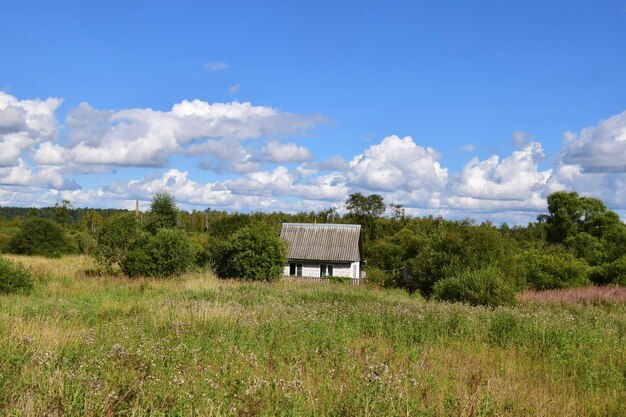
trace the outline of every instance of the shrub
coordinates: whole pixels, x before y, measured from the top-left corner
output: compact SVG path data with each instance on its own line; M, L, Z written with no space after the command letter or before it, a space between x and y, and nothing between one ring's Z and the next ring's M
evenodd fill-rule
M606 258L608 254L606 246L602 240L585 232L581 232L566 239L565 246L578 258L585 261L588 265L598 265L606 261Z
M238 231L225 243L218 243L213 250L213 260L217 275L221 278L239 278L260 281L273 281L279 278L286 263L286 252L284 244L272 228L264 224L258 223L243 228Z
M15 263L0 257L0 294L17 293L27 293L32 290L34 281L32 273L22 265L18 263Z
M388 288L397 286L397 279L395 275L391 273L386 272L377 268L368 268L366 276L367 278L367 283L383 288Z
M156 277L167 277L184 273L189 267L193 261L193 256L190 242L184 231L179 229L169 229L163 228L158 230L155 236L145 236L137 241L135 245L130 249L126 258L121 265L122 271L129 277L143 276Z
M591 284L588 278L590 270L589 266L584 262L578 259L573 255L565 250L555 249L551 252L543 253L535 251L529 251L524 254L522 258L523 271L528 287L533 289L540 290L587 286Z
M11 236L3 234L0 234L0 253L6 252L9 246L9 244L11 240Z
M626 286L626 256L624 256L613 262L595 267L589 277L593 283L599 285L614 284L624 286Z
M427 237L422 239L422 246L416 256L408 262L409 271L413 281L406 286L411 290L417 288L426 296L431 295L435 283L443 279L456 276L467 271L476 271L489 266L493 266L503 271L505 279L513 288L521 289L515 259L516 249L510 240L502 236L498 230L488 225L474 226L456 222L444 224L437 226L429 232Z
M506 305L512 305L515 301L515 292L511 286L504 280L503 274L499 269L492 267L487 267L476 271L467 271L453 277L442 279L435 284L433 290L433 295L436 299L444 301L461 302L473 305L493 306Z
M120 268L125 261L130 251L141 236L141 229L140 224L135 215L131 213L124 213L114 216L101 227L96 234L96 240L95 259L110 269L117 265Z
M93 234L86 232L80 232L71 237L79 253L87 255L91 255L95 253L97 246L97 242Z
M70 251L67 239L65 237L61 226L49 220L35 217L27 219L22 225L21 229L12 237L7 248L10 253L29 255L35 255L49 257L60 257L62 254Z

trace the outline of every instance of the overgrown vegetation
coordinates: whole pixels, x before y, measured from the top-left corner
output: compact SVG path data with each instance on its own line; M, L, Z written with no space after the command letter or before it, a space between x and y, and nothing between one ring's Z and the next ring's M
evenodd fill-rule
M513 305L515 302L515 290L510 284L506 282L501 269L494 267L487 267L482 269L472 271L468 270L451 277L442 279L436 282L433 289L434 298L442 301L463 302L476 306L479 305L494 307L504 305Z
M187 273L173 280L129 279L119 276L93 276L83 273L97 268L87 257L73 256L60 259L12 257L34 271L38 283L30 296L0 295L0 415L128 416L133 415L206 416L245 416L278 415L320 416L359 415L386 416L496 415L519 416L540 415L625 416L626 310L625 304L600 304L588 307L538 306L521 302L515 308L501 307L495 309L429 301L401 290L378 290L364 286L275 283L271 284L215 279L205 273Z
M506 287L518 292L527 289L546 290L601 285L626 285L626 227L615 212L610 210L599 200L568 192L555 192L548 197L548 211L526 226L494 225L488 222L478 224L470 219L451 221L439 217L408 217L400 204L386 204L380 195L351 194L345 202L346 213L340 214L336 208L306 213L228 213L209 209L189 212L179 210L172 196L165 192L155 194L149 213L134 213L72 208L70 201L64 201L53 208L31 209L0 208L0 214L5 213L5 220L0 220L0 249L7 251L11 241L27 237L38 244L40 233L21 233L38 217L55 219L62 224L61 233L68 243L49 246L49 252L58 257L60 251L91 254L110 270L120 270L131 276L165 276L179 274L191 267L204 268L213 267L220 276L272 281L280 274L280 262L285 262L275 244L282 222L322 222L357 223L362 225L363 246L370 281L385 288L398 287L430 297L438 282L452 278L463 281L486 268L497 270ZM255 244L255 238L245 235L261 228L268 239L273 239L274 244ZM164 229L170 243L162 246L155 237ZM457 300L472 303L469 298Z
M276 281L280 276L286 263L286 247L272 228L262 224L255 224L241 229L236 232L226 241L222 244L216 245L213 251L213 261L217 275L222 278L238 278L256 281Z
M13 262L2 257L0 257L0 294L5 294L16 293L27 294L33 289L34 281L33 274L22 265L23 264Z
M58 257L62 254L72 252L69 244L64 235L63 229L56 223L50 220L35 217L27 219L22 225L20 229L10 240L7 248L9 253L28 255L34 255L50 257Z

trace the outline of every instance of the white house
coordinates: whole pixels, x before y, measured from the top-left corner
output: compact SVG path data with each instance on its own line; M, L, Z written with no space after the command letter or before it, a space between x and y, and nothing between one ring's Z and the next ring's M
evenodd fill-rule
M287 276L319 277L330 276L361 278L361 264L363 260L361 240L361 225L336 224L283 223L280 236L286 242L288 263L284 268L283 274Z

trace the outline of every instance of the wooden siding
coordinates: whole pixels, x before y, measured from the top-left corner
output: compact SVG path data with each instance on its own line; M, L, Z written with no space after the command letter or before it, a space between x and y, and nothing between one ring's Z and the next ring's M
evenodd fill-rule
M287 259L346 262L361 262L361 257L359 241L360 237L360 225L328 224L283 223L280 237L287 243Z

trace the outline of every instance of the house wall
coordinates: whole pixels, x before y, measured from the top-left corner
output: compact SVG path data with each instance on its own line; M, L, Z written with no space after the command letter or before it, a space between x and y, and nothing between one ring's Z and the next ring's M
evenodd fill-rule
M289 276L290 270L289 263L302 263L302 276L307 277L320 277L320 267L322 264L333 265L333 276L356 278L360 278L360 266L359 262L347 263L319 262L302 261L294 260L289 260L287 265L283 268L283 275Z

